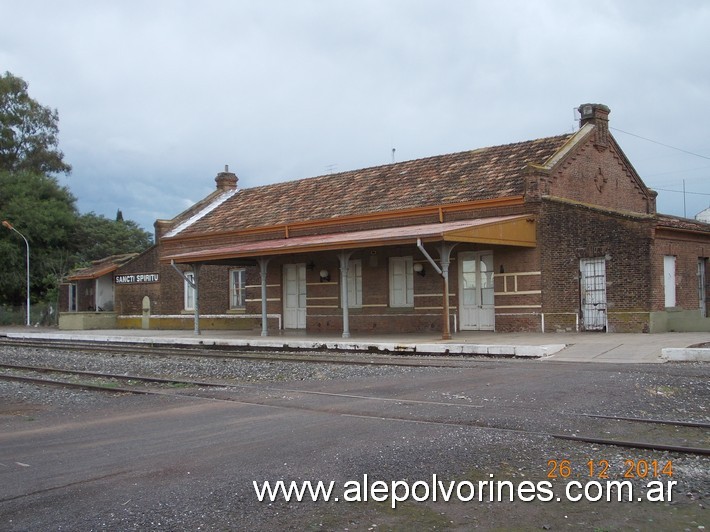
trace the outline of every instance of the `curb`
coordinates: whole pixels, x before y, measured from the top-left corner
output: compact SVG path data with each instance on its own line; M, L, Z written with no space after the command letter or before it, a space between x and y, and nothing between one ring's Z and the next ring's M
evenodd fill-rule
M413 344L402 344L383 342L327 342L320 341L263 339L259 340L184 338L153 337L102 335L39 333L15 333L9 332L5 335L9 338L25 339L29 338L49 340L64 340L78 342L88 342L92 341L105 342L157 344L165 345L220 346L269 349L318 350L324 349L337 351L391 354L432 355L475 355L509 357L540 358L549 356L565 348L567 344L531 345L497 345L448 343L436 344L429 343Z
M671 361L697 361L710 362L710 348L662 348L662 358Z

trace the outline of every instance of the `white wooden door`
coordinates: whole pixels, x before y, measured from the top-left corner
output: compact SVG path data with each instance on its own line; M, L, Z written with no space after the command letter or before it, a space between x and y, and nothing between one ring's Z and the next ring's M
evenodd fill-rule
M676 307L676 256L668 256L664 256L664 291L665 307Z
M461 330L494 330L495 326L494 291L493 278L493 252L467 252L459 254L459 317Z
M284 265L283 295L284 309L284 329L306 329L306 265L302 263L300 264L290 264Z
M708 317L707 308L708 298L707 300L706 285L706 264L708 260L707 258L698 258L698 270L697 274L698 280L698 296L701 315L703 317Z
M605 257L581 259L580 264L580 289L582 320L583 329L587 331L604 331L607 327L606 273L605 270Z

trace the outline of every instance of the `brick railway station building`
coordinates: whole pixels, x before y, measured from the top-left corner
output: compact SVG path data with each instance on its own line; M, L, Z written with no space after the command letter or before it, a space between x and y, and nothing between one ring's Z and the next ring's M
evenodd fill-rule
M75 294L91 294L92 287L113 285L112 317L115 327L174 329L199 327L256 330L267 336L285 329L350 334L441 332L443 339L464 330L511 331L599 331L620 332L709 331L707 266L710 253L710 224L656 213L656 193L645 185L609 131L607 106L583 103L579 129L575 133L245 189L227 168L216 176L216 191L173 219L156 221L156 244L139 255L73 273L64 289L60 327L90 327L98 305L94 300L78 305ZM83 325L72 319L72 312L84 315Z

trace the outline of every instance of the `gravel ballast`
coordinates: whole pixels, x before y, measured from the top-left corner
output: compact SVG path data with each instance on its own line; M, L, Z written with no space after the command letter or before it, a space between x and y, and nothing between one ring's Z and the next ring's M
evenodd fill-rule
M585 413L650 418L710 420L708 367L700 363L630 366L555 364L513 360L479 359L465 368L433 368L245 360L216 357L153 357L142 354L86 352L4 346L0 350L0 363L246 384L246 388L204 390L204 397L259 400L269 404L268 415L303 415L319 429L282 425L284 418L268 430L269 438L260 441L257 433L234 430L234 443L255 438L271 456L264 458L249 444L218 470L210 465L221 456L199 459L208 449L200 449L156 473L135 471L126 479L129 495L113 495L114 484L101 484L106 489L65 500L66 508L37 495L12 502L0 502L0 514L11 515L12 525L0 521L0 529L114 530L254 530L287 529L340 530L509 528L544 529L644 528L642 524L668 529L675 522L690 530L702 525L710 489L710 458L706 457L555 440L547 432L571 434L584 430L601 435L617 430L615 422L590 418L579 424L577 415ZM625 460L671 460L679 488L674 503L653 505L565 504L403 504L397 513L383 505L259 503L247 478L298 480L362 478L363 472L380 479L428 479L435 472L443 479L476 481L494 476L515 482L545 479L552 458L583 466L590 460L609 460L614 475L622 474ZM148 397L116 393L102 393L0 381L0 433L8 433L119 413L199 403L200 399L183 396ZM387 398L387 406L379 411L362 397ZM315 402L321 395L299 395L298 390L334 396L325 402ZM328 432L331 421L339 424L340 432ZM347 408L362 416L342 417ZM472 421L472 426L456 425L461 421Z

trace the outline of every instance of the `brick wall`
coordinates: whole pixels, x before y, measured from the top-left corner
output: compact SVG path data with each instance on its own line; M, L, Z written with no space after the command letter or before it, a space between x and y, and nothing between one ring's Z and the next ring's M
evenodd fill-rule
M121 275L145 273L160 273L161 283L115 284L114 289L115 311L120 315L140 315L142 311L142 301L144 296L148 296L151 301L151 313L156 314L163 312L163 301L161 297L161 286L164 281L165 270L158 265L158 249L154 246L131 261L117 269L113 275Z
M607 208L650 214L655 213L655 192L649 191L638 177L614 141L603 146L596 142L596 136L592 134L587 141L565 159L553 174L543 178L542 194L566 198L589 204L603 206Z
M442 279L427 262L415 246L400 246L388 248L381 247L356 250L350 259L362 261L362 307L349 309L350 331L355 332L409 332L440 331L442 326ZM267 285L267 312L283 313L283 269L285 264L312 263L312 269L306 269L307 296L307 330L314 332L340 333L343 326L342 318L339 259L336 252L325 252L306 255L297 255L275 258L268 264ZM412 256L414 263L423 263L425 275L413 274L415 299L413 307L395 308L389 306L389 257ZM249 268L247 275L247 314L259 314L261 310L260 277L256 268ZM330 281L321 282L319 272L324 269L329 271ZM455 265L452 269L452 279L451 294L456 293ZM436 252L433 246L428 250L436 257ZM452 296L452 305L456 302Z
M363 298L362 307L349 309L350 330L354 333L400 333L423 332L440 333L443 325L443 281L415 246L397 246L355 250L350 260L361 260ZM539 254L535 248L513 248L500 246L461 244L454 251L450 268L449 303L452 329L458 310L458 254L467 251L493 250L494 269L499 272L501 265L510 279L510 285L505 296L497 296L495 301L509 308L496 312L496 330L540 330L539 308L530 310L530 306L541 306L539 264ZM340 272L339 261L335 251L304 255L295 255L271 260L268 267L267 284L267 313L279 314L283 312L283 269L285 264L312 263L312 269L306 269L307 296L307 330L313 332L341 333L343 325L341 303ZM389 301L389 258L411 256L414 264L419 263L424 267L424 276L414 273L414 305L410 307L391 307ZM256 267L247 270L247 314L261 314L260 278ZM323 269L328 270L331 280L321 282L319 273ZM437 246L430 244L425 247L438 260ZM502 292L503 276L497 275L494 282L501 285ZM522 273L517 279L517 294L513 282L517 273Z
M677 290L679 306L694 309L697 305L697 258L709 252L707 244L670 233L653 244L654 217L607 210L580 203L547 197L538 202L538 248L530 248L461 244L455 248L450 269L450 303L452 316L458 313L458 254L465 251L493 250L495 277L495 327L498 332L541 330L543 313L546 331L575 329L580 312L580 258L606 257L608 329L615 332L639 332L648 330L649 312L663 309L663 254L677 255ZM363 307L349 309L350 328L353 333L422 332L440 333L442 326L442 281L415 245L357 249L350 259L362 261ZM340 307L340 272L337 251L275 257L269 262L267 284L267 313L281 315L283 311L283 269L285 264L312 263L312 269L307 269L307 329L312 332L338 333L342 331L342 311ZM118 273L160 271L161 285L117 286L117 299L123 307L122 313L139 313L143 293L151 296L154 314L180 314L183 309L183 281L169 265L157 265L157 254L151 252L132 262ZM411 256L425 267L425 276L414 275L414 306L410 308L389 307L389 257ZM200 308L202 314L224 314L229 308L229 266L202 266ZM246 314L262 314L259 267L250 265L247 269ZM330 273L330 281L321 282L319 273L324 268ZM437 246L428 243L427 250L438 259ZM272 320L269 328L274 329L276 322Z
M698 259L710 257L710 235L695 235L688 233L659 230L653 247L652 262L652 277L653 289L651 301L653 310L660 311L665 310L664 284L664 256L670 255L676 257L676 276L675 280L676 302L676 308L688 310L700 309L697 272L698 268ZM706 296L708 293L708 278L710 274L706 268Z
M648 259L651 251L654 220L650 217L626 215L615 212L601 210L560 200L543 199L538 227L541 235L540 244L542 274L542 301L547 330L568 329L574 325L574 316L580 313L580 258L606 257L607 306L609 330L613 332L640 332L646 329L652 300L651 264Z
M541 284L539 248L505 247L493 247L495 296L495 330L499 332L526 331L535 332L541 330Z

